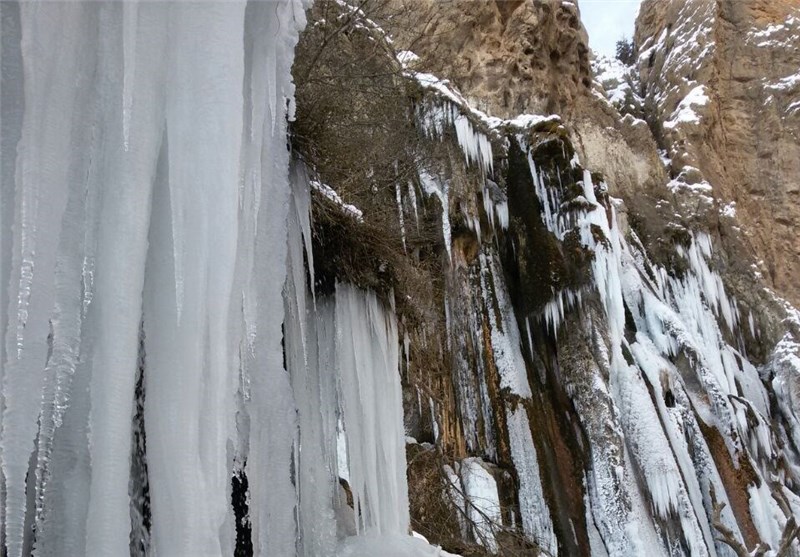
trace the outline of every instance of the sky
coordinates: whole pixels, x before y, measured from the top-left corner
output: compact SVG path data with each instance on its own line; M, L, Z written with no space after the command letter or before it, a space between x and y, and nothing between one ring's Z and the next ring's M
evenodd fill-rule
M638 9L641 0L578 0L582 19L589 35L590 48L599 53L611 56L615 55L615 46L617 41L624 36L631 40L634 32L634 24Z

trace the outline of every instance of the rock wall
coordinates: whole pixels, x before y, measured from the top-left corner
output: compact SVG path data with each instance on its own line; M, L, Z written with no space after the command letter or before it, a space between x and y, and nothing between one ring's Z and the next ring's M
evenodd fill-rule
M421 64L436 74L450 79L474 105L495 116L507 118L524 113L561 113L591 86L591 73L588 56L588 37L582 25L576 4L557 0L526 1L522 0L496 0L477 2L461 0L393 0L392 9L402 13L411 12L413 24L392 28L401 32L396 36L401 47L410 49L422 58Z
M738 242L757 261L757 270L774 289L795 304L800 303L800 288L796 279L800 270L800 241L796 232L800 219L798 176L800 172L800 54L797 43L800 32L800 3L795 0L765 1L645 0L641 7L635 35L641 93L644 98L650 125L660 146L668 152L672 177L687 176L687 186L677 185L678 195L709 210L704 217L712 227L717 225L735 238L728 245ZM714 198L717 203L706 203L704 198Z
M613 191L648 214L653 203L652 198L668 179L658 155L656 142L644 122L631 118L621 118L619 113L606 99L593 80L587 34L581 22L579 4L559 0L425 1L392 0L389 4L395 19L392 26L397 48L413 50L421 58L413 63L414 68L448 79L462 92L472 105L496 117L512 118L522 114L558 114L571 134L582 162L607 177Z

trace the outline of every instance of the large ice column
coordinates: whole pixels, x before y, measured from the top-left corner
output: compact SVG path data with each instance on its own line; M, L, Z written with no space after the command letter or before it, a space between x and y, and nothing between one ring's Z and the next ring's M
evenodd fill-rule
M242 132L242 107L243 45L227 38L242 33L244 4L206 4L169 6L168 25L170 40L166 94L166 131L162 147L163 165L157 175L162 189L155 194L146 284L150 281L145 304L145 343L148 360L145 375L148 464L153 506L153 545L159 554L227 553L232 549L230 532L221 535L230 507L226 490L230 479L227 450L234 384L230 380L232 368L226 340L237 235L239 155ZM144 5L138 9L142 15L150 6ZM132 118L132 134L138 120Z
M283 356L281 322L274 317L282 314L284 305L282 293L286 275L286 224L289 213L290 192L283 98L293 93L289 79L293 50L299 28L304 24L304 15L298 4L291 2L277 3L256 1L248 4L245 16L245 54L247 63L252 65L246 77L245 88L246 125L244 149L248 162L243 170L244 196L252 195L250 202L241 208L243 225L252 231L247 241L240 241L240 251L246 262L252 258L252 266L244 269L243 290L248 340L242 349L244 377L249 386L249 396L245 404L250 419L246 469L250 491L250 513L254 551L259 555L291 555L295 550L296 531L295 508L296 488L293 479L296 412L289 376L283 366Z
M115 107L100 124L108 130L105 177L99 213L93 308L97 311L97 337L91 371L90 453L92 469L87 528L86 552L92 554L116 554L127 550L130 525L128 490L130 440L134 390L151 199L151 188L163 132L163 84L167 76L162 54L167 47L165 23L159 12L143 15L140 60L133 96L138 115L131 121L129 151L123 151L121 108L118 104L122 91L114 87L107 100ZM119 44L115 59L109 60L105 69L112 77L111 83L121 83L122 55ZM103 22L103 29L121 24L121 6ZM101 37L103 41L111 43L110 37ZM103 4L99 9L112 11Z
M410 520L406 476L405 441L399 367L399 352L397 330L394 316L384 310L374 294L362 292L351 286L339 284L336 291L337 364L339 375L351 487L360 528L371 534L402 534L407 532Z
M287 99L293 95L290 71L294 46L304 22L303 1L221 3L2 3L2 180L0 218L0 294L3 340L0 450L2 464L0 540L13 557L35 551L41 555L121 555L129 552L131 519L129 491L135 384L144 350L145 416L153 524L152 549L161 554L229 554L233 543L233 518L230 502L231 448L248 461L255 553L288 554L294 549L295 486L292 481L295 409L281 345L289 191L286 133ZM252 426L242 435L234 430L236 410L245 412ZM241 377L249 377L246 401L236 400Z
M314 302L309 294L307 279L311 277L304 263L304 239L307 261L312 262L309 213L309 183L305 169L299 164L295 164L291 177L293 195L290 206L289 229L288 271L284 295L286 309L285 332L285 353L298 413L298 435L295 462L297 472L298 514L298 531L297 554L302 557L326 557L334 553L337 540L336 509L346 503L339 500L336 441L337 435L337 379L335 371L335 299L329 296Z
M0 385L4 385L4 372L6 357L6 328L8 323L9 295L8 291L12 261L12 224L15 218L15 175L16 149L21 133L24 104L23 73L20 43L21 34L19 10L19 4L4 1L0 6L0 52L2 52L2 70L3 82L0 88L0 108L2 112L0 119ZM5 547L5 475L0 465L0 547ZM5 395L0 387L0 413L3 412Z
M54 11L49 19L36 20L38 32L53 33L59 23L63 25L57 41L69 59L62 62L53 57L37 59L37 64L24 59L22 70L25 87L20 100L28 106L41 99L45 103L38 112L25 114L25 124L21 130L2 130L18 137L4 137L4 181L3 212L5 218L13 210L12 236L3 235L4 248L3 279L9 290L3 297L9 301L6 328L3 373L2 464L6 490L4 500L6 541L9 555L18 555L30 550L30 537L24 535L26 516L26 478L38 428L39 406L42 396L51 329L50 317L56 300L56 264L59 242L58 231L70 191L70 133L75 125L72 112L82 108L77 88L67 87L86 66L80 55L90 47L92 37L80 37L81 14L74 10ZM21 33L17 37L20 50L45 48ZM11 198L5 178L13 176L16 188L13 209L5 205ZM31 11L22 6L18 21L21 28L31 23ZM7 147L18 154L12 170L7 155ZM4 8L4 50L7 46L5 34L9 8ZM6 140L18 140L17 145L7 145ZM3 120L8 108L4 102ZM12 120L18 113L11 109Z

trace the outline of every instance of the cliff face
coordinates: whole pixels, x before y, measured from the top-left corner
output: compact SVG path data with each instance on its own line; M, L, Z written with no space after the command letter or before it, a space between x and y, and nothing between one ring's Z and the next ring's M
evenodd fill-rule
M729 235L738 235L770 286L796 304L800 301L797 277L800 270L800 241L796 232L800 220L798 174L800 170L800 58L797 42L800 32L800 3L791 0L738 2L674 1L646 1L642 4L635 37L639 55L637 70L649 120L659 144L668 152L672 177L690 171L699 184L704 178L711 189L693 196L705 208L702 197L713 197L717 202L704 217L711 222L731 220L742 230L728 230ZM687 197L691 189L683 188Z
M642 220L652 224L654 198L667 180L667 175L658 155L653 135L642 121L632 118L621 118L619 112L608 103L593 79L587 35L580 20L579 5L559 0L526 1L506 0L479 2L452 0L442 2L432 1L406 3L402 0L391 0L389 10L396 20L391 26L397 49L411 49L421 58L412 64L413 69L429 72L451 81L473 105L496 117L512 118L521 114L558 114L572 135L577 150L586 165L606 176L613 190L649 217ZM656 238L659 232L657 225L652 234Z
M588 44L575 3L558 1L522 2L511 0L491 2L414 2L414 24L398 30L398 43L423 57L418 66L450 80L477 106L496 116L509 117L524 113L558 113L576 137L578 149L591 167L606 174L613 189L634 205L645 196L652 205L665 184L675 178L668 200L683 206L715 227L727 228L729 252L747 253L747 266L755 260L767 283L796 304L800 299L796 284L800 247L796 234L798 197L797 176L800 164L798 132L800 78L797 74L800 53L792 46L798 37L798 2L789 0L774 2L645 1L641 8L635 39L638 56L635 88L651 131L632 118L622 119L597 97L591 81ZM655 151L662 148L671 161L665 171ZM704 183L710 184L713 193L702 192ZM736 223L727 217L736 213Z
M727 18L759 9L707 3L651 2L643 5L637 38L639 68L624 70L632 105L616 102L590 72L590 57L577 6L571 2L392 2L379 3L363 22L340 34L330 22L344 20L316 5L297 57L298 113L294 145L322 180L363 211L363 222L342 221L327 199L315 198L315 266L322 284L345 280L377 290L398 314L404 357L402 369L408 452L412 527L452 552L515 555L731 555L761 548L791 554L800 499L797 494L798 315L770 289L787 296L792 292L758 277L752 266L760 255L740 209L721 193L734 186L719 157L745 168L737 149L752 151L759 134L722 149L704 126L718 118L705 100L720 80L710 66ZM781 157L787 185L794 172L790 155L797 146L787 136ZM786 135L788 114L777 128L749 117L764 134ZM346 107L334 98L340 91L351 91ZM755 64L752 79L761 84L765 74ZM774 98L785 113L789 97ZM307 71L304 60L324 61ZM387 76L376 88L371 75ZM740 87L755 102L759 93Z

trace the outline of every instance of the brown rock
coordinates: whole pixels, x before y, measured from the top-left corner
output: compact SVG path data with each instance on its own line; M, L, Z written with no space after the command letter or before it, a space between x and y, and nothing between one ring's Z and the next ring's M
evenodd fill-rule
M797 42L800 35L800 2L796 0L752 0L748 2L727 0L645 0L641 7L635 38L639 53L639 72L654 133L671 155L673 175L688 165L698 168L713 188L713 195L722 206L735 201L736 218L743 232L737 242L748 247L771 287L795 304L800 303L800 285L795 278L800 274L800 238L796 232L800 219L800 92L800 49ZM686 95L700 87L709 101L703 106L692 106L698 118L697 123L679 117L681 106L687 106Z
M478 106L495 116L510 117L523 113L562 113L579 96L588 92L591 82L587 35L581 23L577 5L556 0L497 0L493 1L437 0L394 0L396 11L412 14L413 21L406 25L398 39L402 47L412 50L422 58L421 64L426 70L451 79L460 90Z

